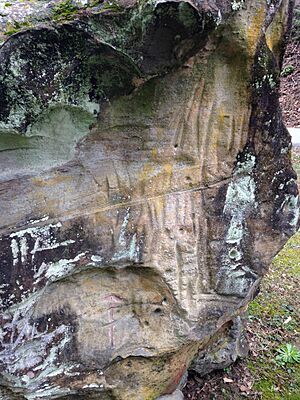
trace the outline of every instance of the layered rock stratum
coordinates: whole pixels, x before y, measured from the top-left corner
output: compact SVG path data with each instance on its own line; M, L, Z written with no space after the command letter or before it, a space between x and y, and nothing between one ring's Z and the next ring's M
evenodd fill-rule
M292 4L286 1L245 0L165 1L33 1L1 1L0 98L0 192L1 215L0 266L1 292L0 377L4 398L33 400L64 399L150 400L174 392L190 366L202 374L237 357L241 319L272 259L299 226L299 201L295 175L290 162L290 137L282 121L278 98L279 77L284 40Z

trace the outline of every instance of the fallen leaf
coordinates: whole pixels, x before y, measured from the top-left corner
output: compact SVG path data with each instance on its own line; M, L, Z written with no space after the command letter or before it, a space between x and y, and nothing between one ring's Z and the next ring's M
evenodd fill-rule
M232 379L225 377L223 379L224 383L233 383L234 381Z

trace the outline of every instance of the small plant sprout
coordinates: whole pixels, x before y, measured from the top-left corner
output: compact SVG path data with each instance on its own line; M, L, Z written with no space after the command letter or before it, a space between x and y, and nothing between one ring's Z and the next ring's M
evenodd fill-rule
M277 355L275 358L278 364L282 365L300 363L300 351L293 345L289 343L287 343L277 349Z
M285 67L284 68L281 73L281 76L286 77L293 73L295 69L294 66L290 65L288 65Z

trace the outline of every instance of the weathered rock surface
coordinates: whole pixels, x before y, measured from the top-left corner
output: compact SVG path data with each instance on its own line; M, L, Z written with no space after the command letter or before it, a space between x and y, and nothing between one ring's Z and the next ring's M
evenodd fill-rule
M212 339L210 344L203 349L200 350L190 366L190 370L197 372L197 375L204 376L214 370L219 369L223 369L229 366L239 358L244 358L248 355L249 349L244 327L243 319L239 316L223 326L223 329L220 329Z
M156 400L182 400L184 399L183 394L180 390L176 389L172 394L168 395L161 396Z
M290 137L282 122L277 93L283 40L289 14L287 1L144 1L124 0L116 2L43 1L1 3L2 45L0 52L0 178L1 232L0 249L1 319L0 382L5 398L32 399L89 399L148 400L173 393L195 357L193 369L206 369L201 360L207 356L207 371L215 361L205 353L224 342L230 351L238 351L227 338L233 321L237 321L254 294L273 257L299 226L299 202L295 175L290 162ZM217 353L221 362L228 355Z

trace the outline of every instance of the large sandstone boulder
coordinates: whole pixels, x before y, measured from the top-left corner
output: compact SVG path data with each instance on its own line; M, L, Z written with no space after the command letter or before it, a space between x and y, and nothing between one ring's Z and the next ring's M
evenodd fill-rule
M0 197L1 210L0 269L1 288L0 381L5 399L86 399L151 400L174 392L189 366L204 373L229 357L223 352L213 356L214 342L220 350L224 341L233 360L238 349L227 337L232 331L237 336L240 315L245 311L272 259L299 225L299 204L295 174L290 161L290 137L282 122L277 93L284 35L289 17L289 1L242 0L168 1L159 0L75 1L11 1L1 5L0 94Z

